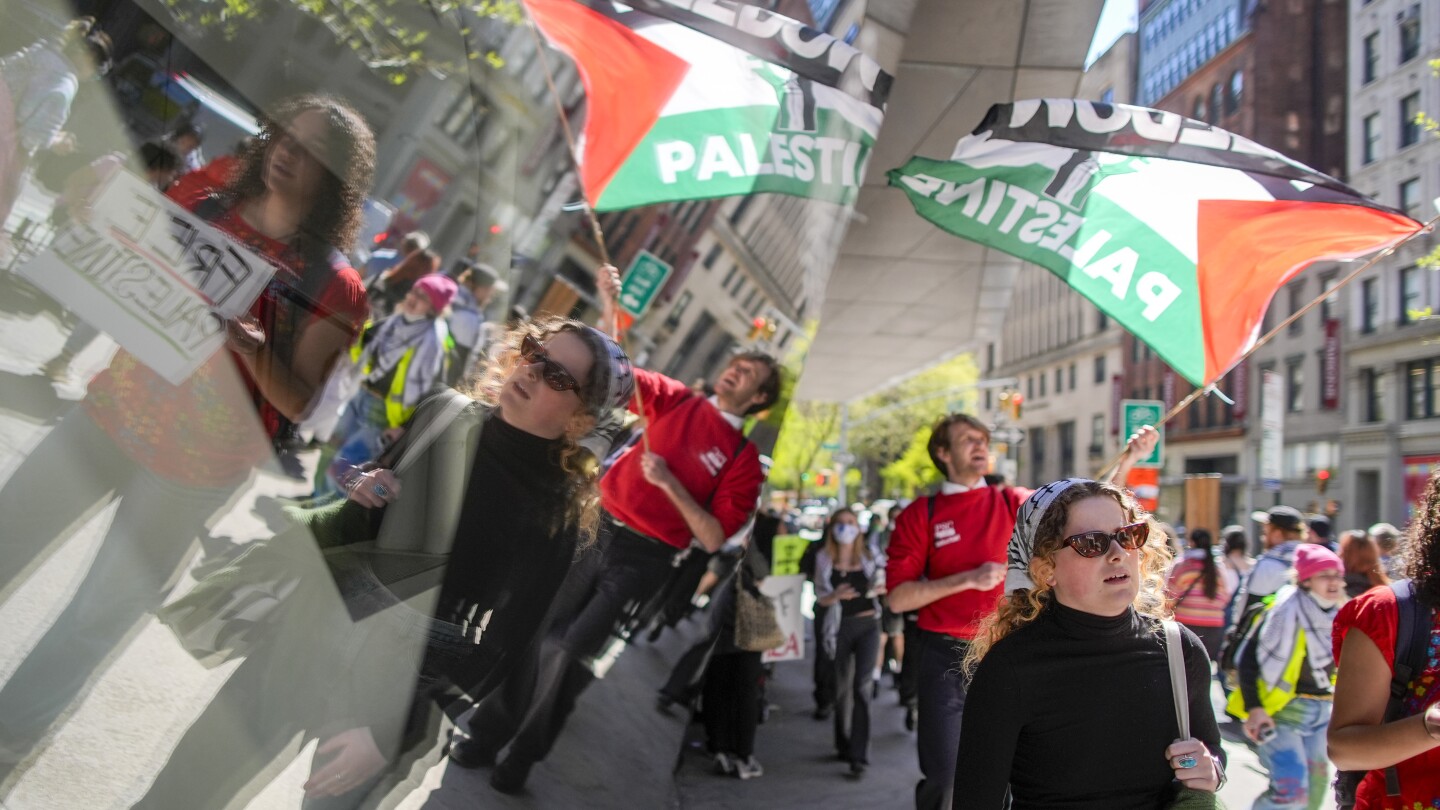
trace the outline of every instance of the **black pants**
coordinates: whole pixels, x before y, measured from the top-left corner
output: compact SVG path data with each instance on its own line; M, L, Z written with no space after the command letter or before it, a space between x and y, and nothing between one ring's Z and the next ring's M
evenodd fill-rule
M851 762L867 763L870 732L870 705L873 692L874 670L879 651L880 625L878 617L872 615L843 618L838 629L835 658L835 671L838 684L848 687L834 713L836 751Z
M912 612L903 615L905 645L903 658L901 662L901 674L899 682L899 700L902 706L910 707L918 704L920 645L920 632L918 628L918 613Z
M916 787L916 802L918 810L950 810L951 800L966 691L959 665L965 654L965 642L940 634L919 629L918 704L919 711L917 732L919 763L923 778Z
M763 673L760 652L737 652L712 656L706 672L702 694L704 723L710 749L714 752L731 754L742 759L748 758L753 754L760 713L761 684Z
M606 515L597 547L583 554L570 569L550 613L551 630L527 665L519 665L502 688L483 700L469 723L469 734L485 749L497 751L513 739L510 756L531 764L547 756L581 694L594 679L587 662L603 650L615 624L634 604L655 594L669 578L676 549L642 537L614 524Z

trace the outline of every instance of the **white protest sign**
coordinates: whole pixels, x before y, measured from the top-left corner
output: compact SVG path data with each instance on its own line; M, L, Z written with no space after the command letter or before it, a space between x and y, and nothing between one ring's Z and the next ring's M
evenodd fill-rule
M781 646L763 653L762 661L766 663L790 660L802 660L804 656L804 617L802 613L802 595L806 577L800 574L780 576L769 576L760 583L760 592L770 598L775 606L779 626L785 637L785 641Z
M94 195L88 222L74 222L58 233L48 249L20 269L21 274L87 322L109 334L122 347L174 385L181 383L226 342L225 319L246 313L275 271L270 263L162 195L143 180L125 171L114 171Z

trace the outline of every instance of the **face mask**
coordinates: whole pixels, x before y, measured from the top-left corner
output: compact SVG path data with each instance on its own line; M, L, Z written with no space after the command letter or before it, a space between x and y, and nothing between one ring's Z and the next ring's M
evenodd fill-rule
M858 526L850 524L837 524L833 532L836 542L842 545L848 545L854 542L858 536L859 531Z
M426 319L428 316L424 314L413 315L407 312L401 312L403 320L407 323L414 323Z
M1328 599L1313 590L1309 592L1312 599L1324 609L1328 610L1337 607L1340 603L1338 599L1334 600Z

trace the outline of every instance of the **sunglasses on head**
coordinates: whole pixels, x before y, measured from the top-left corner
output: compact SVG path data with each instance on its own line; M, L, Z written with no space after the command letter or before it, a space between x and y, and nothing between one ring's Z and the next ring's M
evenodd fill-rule
M565 367L549 357L540 341L531 335L526 335L522 340L520 351L522 359L528 364L542 364L542 378L548 387L559 392L574 390L579 395L582 386Z
M1108 550L1112 541L1118 543L1123 549L1134 550L1141 548L1149 537L1149 525L1143 521L1120 527L1114 532L1092 531L1069 536L1062 541L1062 545L1071 547L1081 556L1087 558L1099 557Z

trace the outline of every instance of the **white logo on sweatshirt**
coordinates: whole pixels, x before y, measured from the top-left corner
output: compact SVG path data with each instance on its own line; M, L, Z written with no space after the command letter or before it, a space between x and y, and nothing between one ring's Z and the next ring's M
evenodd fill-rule
M934 531L935 548L940 548L959 541L961 536L955 528L953 519L935 524Z
M718 476L728 460L724 452L719 447L713 447L699 454L699 459L712 476Z

